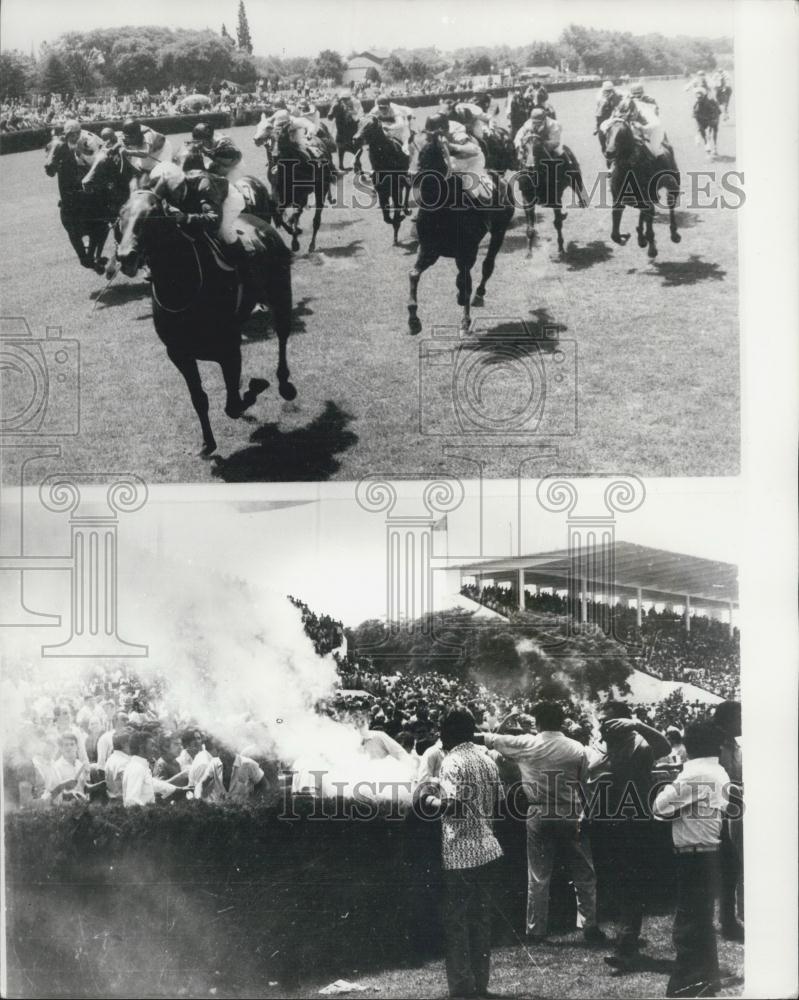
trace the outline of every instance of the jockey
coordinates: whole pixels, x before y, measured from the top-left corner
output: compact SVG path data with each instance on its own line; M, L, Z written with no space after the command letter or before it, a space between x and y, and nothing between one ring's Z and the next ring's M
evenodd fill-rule
M368 115L379 120L385 134L399 143L405 154L410 155L409 144L413 136L412 122L414 117L412 110L408 107L396 104L384 95L380 95Z
M630 89L630 96L639 104L642 102L652 106L656 116L659 116L659 109L655 100L650 96L645 94L643 83L639 82L632 85Z
M664 154L664 131L653 105L645 102L639 104L634 98L630 97L623 100L615 110L611 118L604 123L602 127L605 132L612 121L619 118L628 122L637 138L654 158Z
M482 113L490 119L491 117L491 110L492 99L491 95L484 91L477 91L472 97L471 104L478 107ZM499 108L497 107L494 112L494 116L499 114Z
M298 102L297 109L298 116L312 122L314 126L318 126L320 119L320 115L318 109L307 99L303 98Z
M159 162L168 162L172 156L171 144L166 140L165 136L146 126L142 126L137 120L129 118L123 124L119 137L122 154L138 174L149 174Z
M154 168L150 177L150 184L155 194L163 199L172 210L169 214L192 234L202 233L220 239L230 260L235 263L240 262L246 254L235 227L236 220L245 207L244 197L228 180L205 171L191 170L185 173L175 163L163 162Z
M529 107L526 98L522 95L521 91L518 89L509 93L505 111L509 129L514 136L527 119L529 112Z
M514 144L521 160L523 159L525 148L530 140L534 138L542 143L548 154L555 156L563 155L563 150L561 138L562 130L560 123L555 119L548 117L544 108L539 106L532 109L529 119L519 130L514 139Z
M468 124L453 120L440 113L429 117L425 123L425 132L430 136L439 137L452 175L459 178L463 191L479 204L491 207L494 203L494 186L487 172L483 151L474 133L468 130L473 128L477 120L472 120L471 112L465 112L464 116L467 120Z
M173 160L185 170L203 169L222 176L228 176L242 158L242 153L228 136L221 134L215 134L214 126L206 122L201 122L194 126L191 139L184 143Z
M533 93L532 102L532 109L538 108L542 109L549 118L556 119L556 112L548 100L549 96L548 92L543 86L539 86Z
M622 95L616 90L611 80L605 80L602 84L596 100L595 118L596 126L594 133L600 136L600 140L604 138L604 134L601 130L601 124L609 118L622 99Z
M85 168L91 167L96 152L101 149L103 145L99 137L93 133L83 130L77 120L69 120L64 124L63 137L78 163Z
M101 131L100 138L106 149L111 149L117 146L119 141L116 133L111 127L104 127Z

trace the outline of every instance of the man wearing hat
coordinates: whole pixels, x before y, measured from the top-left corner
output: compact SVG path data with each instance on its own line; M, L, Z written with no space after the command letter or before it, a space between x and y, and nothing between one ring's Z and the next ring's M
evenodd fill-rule
M369 114L380 122L385 134L399 142L404 152L410 156L409 144L413 134L412 123L414 115L410 107L396 104L385 95L379 95Z
M168 162L172 156L171 146L163 135L148 127L143 125L137 119L129 118L124 122L119 136L122 154L139 175L148 175L158 162Z
M184 173L175 163L165 162L155 167L150 177L151 186L155 194L163 199L173 210L170 214L191 232L218 236L226 247L241 246L234 223L245 206L243 197L237 189L224 178L201 170L190 170ZM242 247L239 252L231 251L231 259L236 261L243 251Z
M532 103L533 109L540 108L544 111L548 118L556 119L556 113L553 107L549 102L549 94L545 87L541 85L534 91Z
M609 119L622 100L622 96L615 88L611 80L604 80L596 100L595 121L595 127L594 134L598 136L603 154L606 146L606 136L601 127L603 123Z
M95 153L102 148L102 143L99 137L95 134L82 129L80 123L75 119L64 122L63 137L78 163L88 169L93 162Z
M531 140L542 143L548 154L555 156L562 156L563 150L561 139L562 131L559 121L548 117L544 108L538 106L531 110L530 117L515 136L514 143L519 156L523 157L525 148Z
M631 86L630 91L630 96L638 103L642 102L651 105L653 108L655 115L659 115L659 109L656 100L645 93L644 87L643 83L639 81Z
M451 120L442 112L426 118L425 129L428 142L438 142L456 185L455 204L461 204L461 191L465 193L480 205L491 208L494 204L494 190L493 185L486 171L485 159L482 148L473 131L475 123L472 119L471 113L462 106L464 115L463 120ZM472 132L463 123L464 119L469 122Z

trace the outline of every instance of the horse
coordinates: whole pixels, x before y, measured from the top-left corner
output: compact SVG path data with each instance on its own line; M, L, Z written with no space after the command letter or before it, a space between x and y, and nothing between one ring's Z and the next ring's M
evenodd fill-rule
M347 151L356 156L357 150L354 140L359 128L359 123L358 119L351 109L344 105L334 106L329 117L333 115L336 125L335 143L337 152L339 170L344 172L348 169L344 165L344 155Z
M210 456L217 448L208 415L208 397L203 390L197 360L215 361L221 366L226 388L225 412L232 420L241 416L268 384L263 380L251 380L248 391L241 395L241 327L259 300L270 306L279 344L278 378L280 395L288 401L297 397L287 364L286 346L290 331L292 307L290 253L276 231L252 216L241 215L237 224L244 241L260 249L259 292L254 290L252 281L244 282L236 269L226 262L210 239L190 235L165 213L163 203L153 192L143 188L133 192L121 210L119 222L121 237L117 255L123 273L133 278L146 256L152 277L151 289L154 329L166 348L168 356L184 377L201 426L203 441L202 456Z
M697 126L698 134L702 141L709 156L716 155L719 121L721 114L721 109L717 101L702 90L698 90L696 96L693 108L693 116Z
M267 157L267 173L276 207L278 225L292 236L291 249L296 253L300 248L298 236L303 232L299 226L299 220L311 194L314 194L314 214L312 224L312 234L307 253L314 253L324 205L327 199L333 200L330 191L335 174L328 146L325 142L325 153L317 157L311 157L290 140L287 128L276 132L271 123L263 114L253 140L256 145L265 146ZM284 213L288 207L293 208L290 219L284 220Z
M497 185L499 179L505 176L506 172L516 170L518 165L516 152L512 136L508 129L493 123L478 140L484 155L487 172Z
M503 181L496 179L494 205L480 207L465 196L459 179L449 178L447 160L438 137L433 135L420 150L418 160L419 172L416 177L418 213L416 222L419 247L417 258L409 275L410 289L408 308L410 334L418 334L422 329L418 314L417 290L421 274L437 262L440 256L454 258L457 269L457 302L462 307L461 330L467 332L471 324L470 301L472 287L471 270L475 263L479 245L486 233L490 234L489 248L482 265L482 278L475 292L473 304L482 306L486 292L486 284L494 270L495 260L504 240L514 209Z
M626 245L630 233L621 234L619 228L625 205L630 204L639 209L637 232L639 247L646 248L650 260L657 256L653 225L658 194L661 189L666 189L671 241L678 244L681 240L675 217L675 207L680 191L680 173L671 147L666 147L660 156L654 157L642 142L636 138L629 122L620 117L613 120L607 131L606 153L610 169L610 183L613 202L611 240L620 245Z
M393 245L398 245L398 235L403 216L411 214L408 205L411 186L409 170L410 164L410 155L404 152L400 143L385 133L379 121L374 116L367 116L352 141L357 148L353 170L363 178L361 171L361 158L364 146L368 146L370 160L373 168L372 179L378 198L384 221L393 227Z
M725 121L729 119L729 106L732 94L732 87L728 84L724 83L717 86L715 90L715 99L719 107L723 114Z
M102 273L105 262L101 255L109 230L108 213L100 196L84 191L81 181L84 170L63 137L53 137L46 148L45 172L51 177L56 176L58 180L60 220L83 267ZM83 244L86 236L88 244Z
M98 150L88 171L82 179L82 187L86 193L95 193L103 198L108 211L108 220L110 224L114 223L122 206L134 190L145 185L149 174L135 169L128 158L123 155L122 149L118 144Z
M569 214L562 209L563 196L568 187L573 190L581 208L587 205L587 197L579 164L575 156L568 147L562 146L563 152L558 154L549 151L544 141L533 133L527 140L522 164L516 178L527 222L526 232L528 241L527 259L531 258L535 231L535 211L537 205L554 209L553 224L557 234L558 255L564 255L563 222Z

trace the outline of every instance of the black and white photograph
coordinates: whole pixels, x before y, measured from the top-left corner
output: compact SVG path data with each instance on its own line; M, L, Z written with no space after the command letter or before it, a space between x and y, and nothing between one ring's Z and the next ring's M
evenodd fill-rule
M22 1000L311 998L559 1000L799 996L797 526L799 178L799 6L792 0L195 0L2 0L0 25L0 996Z

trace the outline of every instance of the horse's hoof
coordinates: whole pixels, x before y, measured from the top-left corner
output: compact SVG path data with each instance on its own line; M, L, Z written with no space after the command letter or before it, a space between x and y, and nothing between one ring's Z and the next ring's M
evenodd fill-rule
M680 243L682 239L681 235L677 232L673 232L671 235L671 241L674 243Z
M471 320L465 317L461 319L460 328L461 332L465 334L469 332L471 327Z
M216 440L212 439L205 443L198 454L199 457L206 458L210 458L217 449Z
M284 400L291 401L295 399L297 395L297 389L290 381L286 380L279 383L279 394Z
M291 248L293 252L298 252L300 248L299 240L295 238L292 239Z
M612 241L619 245L626 245L630 237L630 233L625 233L623 234L616 234L618 235L611 234Z
M657 258L658 252L655 246L649 246L647 253L648 259L652 259Z
M484 306L484 296L477 293L475 293L471 303L473 307L480 307Z
M639 248L644 248L648 246L648 240L646 236L639 233L637 236L637 240Z
M235 406L226 405L224 411L227 416L231 419L238 419L244 411L244 402L242 401Z
M422 330L422 326L421 322L417 316L409 317L408 325L410 334L414 335L418 335Z

